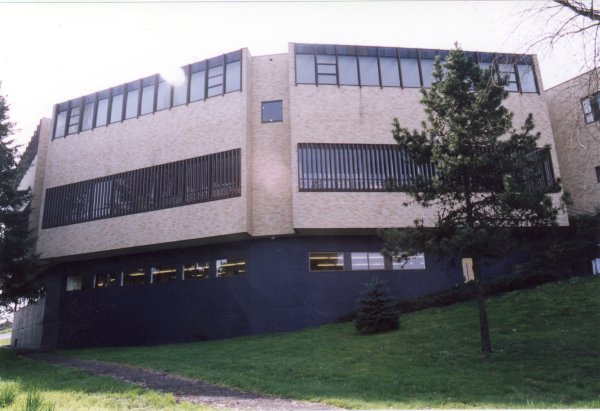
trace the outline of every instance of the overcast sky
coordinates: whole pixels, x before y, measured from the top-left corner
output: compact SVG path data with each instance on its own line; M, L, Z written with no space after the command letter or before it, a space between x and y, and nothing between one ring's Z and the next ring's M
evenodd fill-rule
M8 98L11 119L18 126L14 138L20 143L27 143L41 117L51 117L54 104L142 77L248 46L252 56L287 52L287 42L351 44L450 49L457 40L465 50L538 53L545 88L551 87L582 72L581 60L582 47L580 42L565 43L554 49L530 45L550 26L545 19L527 12L530 7L539 7L540 3L510 1L436 2L432 1L264 2L164 2L156 3L0 3L0 92Z

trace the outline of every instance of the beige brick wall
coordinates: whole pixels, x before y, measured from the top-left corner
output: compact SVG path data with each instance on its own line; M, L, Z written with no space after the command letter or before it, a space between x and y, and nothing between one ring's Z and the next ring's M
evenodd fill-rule
M286 54L256 57L252 58L252 109L251 114L252 140L252 159L251 163L252 187L252 226L251 235L258 236L288 234L293 233L292 220L292 185L289 104L289 90L287 86L288 72L288 58ZM283 122L261 123L261 102L282 100L283 108Z
M558 158L560 166L564 189L571 194L573 203L569 208L569 213L576 214L584 212L593 212L600 207L600 184L596 178L595 167L600 165L600 122L585 124L581 99L591 95L599 90L597 78L592 71L555 87L546 92L545 97L549 107L550 121L554 130L556 143L558 150Z
M292 148L293 223L296 229L329 227L334 228L401 227L412 225L415 218L424 219L427 224L432 224L433 209L424 209L416 204L405 207L401 205L411 199L403 193L315 193L299 192L297 177L297 144L308 142L347 143L374 143L393 144L391 121L396 116L403 127L420 129L425 116L420 104L421 94L419 89L382 88L376 87L295 85L293 47L290 46L289 60L290 68L290 113ZM554 144L545 101L537 94L523 94L511 93L505 104L514 114L514 126L519 129L529 112L533 113L536 129L543 134L539 145ZM560 176L556 154L553 149L553 163L556 176ZM559 224L567 224L566 214L560 213ZM560 195L553 195L554 201L558 205Z
M51 138L52 128L52 119L45 118L40 121L40 130L38 147L35 161L36 163L36 167L32 195L31 204L32 210L30 218L30 229L33 233L39 231L42 205L42 200L44 188L46 162L48 149ZM33 253L37 253L36 248Z
M198 238L249 232L250 227L249 210L248 142L249 132L247 118L249 105L245 68L248 64L247 52L244 51L242 67L242 92L234 92L147 115L52 141L49 145L45 176L45 189L56 186L237 148L242 149L241 174L242 197L77 224L49 229L40 229L38 233L38 250L44 258L49 258L197 239Z

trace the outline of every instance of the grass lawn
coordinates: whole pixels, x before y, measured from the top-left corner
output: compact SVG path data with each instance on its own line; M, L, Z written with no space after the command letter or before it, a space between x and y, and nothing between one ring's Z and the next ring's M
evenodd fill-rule
M189 404L176 404L173 396L143 389L130 384L119 382L106 377L99 377L91 376L82 372L63 367L59 367L19 357L7 349L0 349L0 410L20 410L29 409L52 410L123 410L127 409L146 410L196 410L200 408ZM42 408L26 408L28 393L37 393L42 402ZM14 395L14 402L8 399Z
M292 398L321 401L347 408L549 408L600 407L600 278L576 279L511 293L487 301L493 352L492 360L482 361L480 356L478 314L475 302L402 315L400 330L375 336L358 336L352 323L328 325L299 332L247 337L235 339L153 347L71 350L63 353L76 357L115 361L168 371L213 382Z

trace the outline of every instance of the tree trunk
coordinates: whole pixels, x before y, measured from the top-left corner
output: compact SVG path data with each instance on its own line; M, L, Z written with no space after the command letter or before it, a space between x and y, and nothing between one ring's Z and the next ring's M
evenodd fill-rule
M473 258L473 272L477 290L477 301L479 313L480 325L481 349L483 357L486 360L491 354L491 341L489 331L489 327L484 293L481 281L478 259Z

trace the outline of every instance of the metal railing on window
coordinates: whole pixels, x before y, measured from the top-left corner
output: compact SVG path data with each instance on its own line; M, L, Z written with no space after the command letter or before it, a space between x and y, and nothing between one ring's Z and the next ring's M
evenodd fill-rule
M66 185L50 188L46 192L43 220L43 229L138 213L234 197L241 196L241 149L234 150L198 157Z
M367 144L298 143L298 174L300 191L354 191L367 192L402 191L417 184L430 181L436 174L435 165L431 163L419 164L413 161L398 145ZM526 190L547 192L555 190L556 182L549 148L541 148L516 161L521 171L517 173L512 172L519 186ZM494 179L494 191L502 191L502 177L506 172L500 164L491 177ZM490 187L489 181L481 187Z

